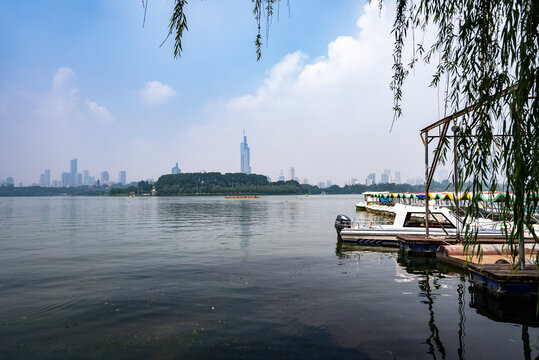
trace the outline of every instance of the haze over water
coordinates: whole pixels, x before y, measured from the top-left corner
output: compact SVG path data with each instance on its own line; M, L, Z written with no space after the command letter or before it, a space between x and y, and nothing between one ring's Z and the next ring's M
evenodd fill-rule
M539 322L533 315L535 308L511 307L474 293L465 273L436 264L435 259L404 257L396 251L374 251L337 243L332 221L338 213L364 217L369 215L353 213L358 196L269 196L258 199L238 200L219 197L122 198L96 197L0 198L0 352L5 359L66 358L150 358L154 359L203 358L397 359L448 358L535 358L539 353Z

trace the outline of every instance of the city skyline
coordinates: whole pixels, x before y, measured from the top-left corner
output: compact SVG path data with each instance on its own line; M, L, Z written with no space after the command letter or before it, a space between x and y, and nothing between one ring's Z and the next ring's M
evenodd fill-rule
M5 39L0 44L0 125L0 179L12 177L25 184L39 183L39 169L50 169L52 178L59 178L70 158L84 159L84 168L96 176L106 168L115 180L117 172L125 169L132 179L156 179L170 170L170 164L183 153L182 168L186 173L203 169L225 173L237 171L237 135L244 127L249 129L249 142L257 147L250 157L255 172L278 178L280 170L295 166L300 178L315 183L328 180L340 184L384 169L401 167L403 180L423 175L423 146L417 135L420 128L440 118L440 100L435 89L429 88L431 69L418 67L415 75L407 80L403 101L403 117L395 123L391 132L393 96L388 89L392 73L392 8L345 0L337 4L318 1L315 6L300 2L293 3L290 17L282 17L272 26L261 61L256 61L251 37L255 32L248 4L195 2L189 6L191 21L198 24L185 37L185 51L180 60L172 57L172 40L159 47L167 31L171 5L165 0L151 1L145 28L141 27L144 11L140 5L131 2L98 0L85 4L77 2L43 4L23 0L1 4L8 21L1 24ZM47 14L55 14L58 21L47 21ZM209 19L207 11L220 15ZM31 52L28 43L36 44Z

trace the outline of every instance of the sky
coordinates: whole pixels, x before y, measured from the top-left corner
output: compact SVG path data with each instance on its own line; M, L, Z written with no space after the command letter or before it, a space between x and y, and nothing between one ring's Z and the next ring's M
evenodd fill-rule
M69 159L78 158L78 171L87 170L94 176L107 169L114 181L121 169L127 171L127 180L156 179L169 172L177 161L182 172L212 171L240 172L240 145L244 128L250 145L252 172L276 178L293 166L297 177L312 184L328 180L341 185L353 178L363 181L369 172L381 173L384 169L401 172L402 180L424 176L424 150L418 131L441 117L438 89L429 87L433 66L420 66L406 81L404 89L403 114L391 131L393 96L390 90L393 38L391 32L394 10L361 0L298 0L282 1L266 36L265 27L261 62L257 62L254 44L256 29L250 1L191 0L186 11L189 31L184 35L182 58L174 59L172 38L161 45L167 33L174 0L149 0L144 26L144 10L140 1L110 0L81 1L59 0L48 2L0 0L0 10L4 19L0 24L0 179L10 176L26 185L37 183L44 169L51 169L51 178L56 179L69 170Z

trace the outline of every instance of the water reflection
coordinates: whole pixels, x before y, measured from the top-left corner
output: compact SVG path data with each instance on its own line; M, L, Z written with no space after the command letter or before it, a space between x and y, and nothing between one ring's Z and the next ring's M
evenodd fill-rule
M469 289L471 296L470 307L476 310L478 314L489 318L495 321L508 322L528 326L539 327L539 318L536 313L537 309L537 302L529 299L498 299L488 295L482 288L479 288L472 283Z
M458 305L458 343L457 354L459 359L465 359L466 318L466 287L467 279L465 270L444 264L437 264L436 259L431 257L411 256L399 251L398 263L405 268L407 273L418 275L419 296L424 299L420 301L427 305L429 337L425 341L428 347L428 352L435 360L438 354L444 360L448 354L440 336L440 331L436 322L435 309L436 293L442 288L440 281L448 275L457 275L459 281L456 288ZM470 296L469 307L475 309L477 314L484 316L495 321L517 324L521 324L522 330L522 343L524 359L531 359L532 352L528 327L539 327L539 318L537 314L537 303L528 299L517 300L513 299L503 300L489 296L483 288L479 288L470 282L469 292Z

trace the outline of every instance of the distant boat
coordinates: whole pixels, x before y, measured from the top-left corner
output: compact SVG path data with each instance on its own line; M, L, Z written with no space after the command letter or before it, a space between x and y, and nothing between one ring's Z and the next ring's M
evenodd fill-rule
M255 196L257 195L253 196L225 196L226 199L255 199L259 198L259 196Z

